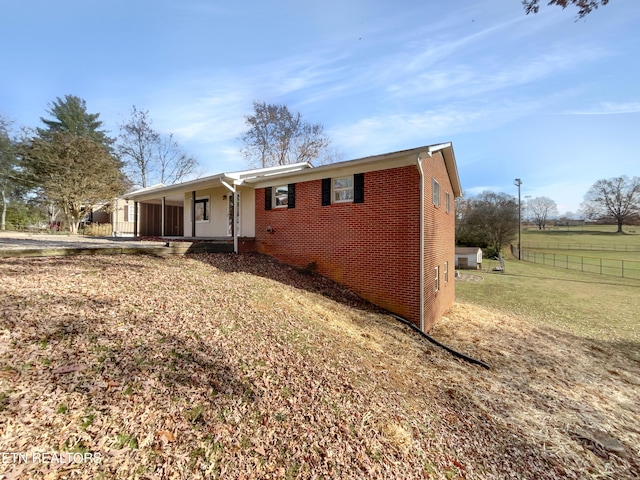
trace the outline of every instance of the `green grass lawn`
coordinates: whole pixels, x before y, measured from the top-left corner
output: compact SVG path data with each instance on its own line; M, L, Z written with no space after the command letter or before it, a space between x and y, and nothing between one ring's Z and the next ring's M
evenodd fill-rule
M490 271L497 262L485 260L481 274L485 279L480 282L464 282L459 280L456 284L457 300L489 307L510 313L531 323L548 325L579 336L594 339L615 345L634 358L640 361L640 280L615 278L515 260L511 257L507 259L504 273Z
M525 229L522 234L523 258L536 263L577 270L582 272L597 273L615 277L623 277L640 280L640 234L635 233L637 227L625 227L623 234L616 233L616 227L611 225L607 226L600 225L596 226L562 227L546 230Z
M557 227L547 230L538 230L534 228L523 228L522 233L522 241L523 245L529 244L535 247L559 249L569 246L573 249L618 250L640 250L640 226L624 226L622 234L616 233L616 226L610 225L589 225L587 226L565 227Z

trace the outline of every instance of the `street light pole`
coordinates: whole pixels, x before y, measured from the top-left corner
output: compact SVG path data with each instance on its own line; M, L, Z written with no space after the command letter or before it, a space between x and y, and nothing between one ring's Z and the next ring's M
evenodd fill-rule
M522 182L520 178L516 178L514 183L518 188L518 260L521 260L521 188Z

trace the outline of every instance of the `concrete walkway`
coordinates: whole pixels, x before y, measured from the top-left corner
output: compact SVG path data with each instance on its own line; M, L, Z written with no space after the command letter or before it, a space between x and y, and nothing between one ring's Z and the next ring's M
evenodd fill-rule
M182 241L161 240L149 241L137 240L130 237L96 237L62 234L56 235L33 233L0 231L0 258L7 257L48 257L55 256L88 255L148 254L161 256L178 255L189 253L233 253L233 244L227 241L223 242L203 239L198 239Z
M56 235L33 233L0 231L0 257L33 256L49 256L83 254L96 254L103 253L107 254L130 253L155 253L147 250L154 250L160 248L166 248L166 242L158 241L142 241L131 238L113 237L92 237L80 235L70 235L64 234Z

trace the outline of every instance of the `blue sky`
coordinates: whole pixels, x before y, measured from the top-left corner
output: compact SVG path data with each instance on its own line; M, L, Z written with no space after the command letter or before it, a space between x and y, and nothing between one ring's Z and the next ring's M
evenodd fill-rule
M339 157L345 160L441 142L453 142L463 188L469 195L488 189L518 195L512 180L522 178L522 196L549 196L557 202L561 212L577 210L585 192L596 180L621 175L640 176L640 1L615 0L578 22L574 10L542 6L540 14L525 16L520 0L381 1L365 0L309 2L277 0L222 2L199 0L116 0L97 2L82 0L3 2L0 20L0 43L3 47L0 81L0 114L21 126L36 127L51 101L70 93L86 100L89 113L97 113L114 137L119 123L128 118L132 104L149 112L157 131L174 133L182 148L200 161L206 174L246 168L237 139L245 128L244 116L251 113L253 100L285 104L311 122L323 124Z

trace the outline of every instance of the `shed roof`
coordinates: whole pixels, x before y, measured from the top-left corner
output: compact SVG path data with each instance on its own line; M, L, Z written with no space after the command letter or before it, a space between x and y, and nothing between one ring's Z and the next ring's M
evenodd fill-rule
M482 249L479 247L455 247L455 254L459 254L463 255L468 254L477 254Z

